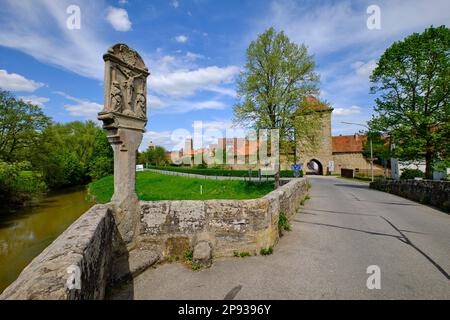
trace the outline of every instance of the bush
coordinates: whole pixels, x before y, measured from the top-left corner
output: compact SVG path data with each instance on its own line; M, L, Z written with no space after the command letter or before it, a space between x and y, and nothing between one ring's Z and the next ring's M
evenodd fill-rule
M0 192L3 194L9 194L18 176L21 169L23 169L24 165L23 163L8 163L0 161Z
M233 253L234 257L240 257L242 258L251 256L252 255L248 252L244 252L234 251Z
M45 180L51 188L55 188L64 187L83 184L85 176L85 171L82 164L75 153L66 150L60 154L55 155L53 158L49 158L47 164L44 168L44 176Z
M402 179L413 179L417 177L422 178L426 177L425 176L425 175L421 170L415 169L405 169L401 171L403 172L402 173L400 177Z
M308 195L310 194L306 194L304 198L301 200L300 205L303 206L307 200L309 200L312 198Z
M184 260L188 262L191 262L193 259L193 250L186 250L184 253Z
M47 187L45 183L41 174L33 171L20 171L17 177L15 185L15 189L19 192L32 194L34 193L38 193L46 191Z
M263 248L260 250L260 254L263 255L271 255L273 253L273 249L271 246L267 248Z
M278 223L279 233L282 234L282 231L291 231L291 225L290 225L287 217L285 213L284 212L280 212L279 214L279 218Z
M112 174L113 172L113 159L109 157L105 156L99 156L92 160L92 161L89 166L89 176L93 179L91 180L95 181L99 179Z
M31 171L25 170L30 167L30 163L26 162L9 163L0 161L0 204L8 204L19 203L30 198L37 193L44 192L46 189L46 185L44 182L41 174Z

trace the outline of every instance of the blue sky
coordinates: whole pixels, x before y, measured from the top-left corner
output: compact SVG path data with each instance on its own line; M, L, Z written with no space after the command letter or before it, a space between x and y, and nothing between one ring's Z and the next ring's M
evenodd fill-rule
M335 108L332 119L333 134L352 134L360 130L357 126L345 125L340 122L364 122L371 117L374 97L370 95L368 77L378 58L389 45L414 32L420 32L430 25L450 24L450 0L333 1L255 0L224 1L212 0L117 0L113 1L39 0L0 0L0 87L11 91L17 96L40 105L55 121L64 122L76 120L95 119L103 104L103 54L113 43L124 42L137 50L143 57L151 73L148 83L148 99L149 119L141 150L151 141L171 149L174 144L170 138L173 130L181 128L192 131L193 121L203 121L203 127L224 130L232 126L232 107L235 102L235 79L245 62L245 51L250 42L270 26L285 31L292 41L307 45L316 62L321 81L321 98L327 100ZM381 29L371 30L367 28L367 7L373 4L380 7ZM70 4L80 7L81 19L80 29L69 30L66 23L69 15L66 11Z

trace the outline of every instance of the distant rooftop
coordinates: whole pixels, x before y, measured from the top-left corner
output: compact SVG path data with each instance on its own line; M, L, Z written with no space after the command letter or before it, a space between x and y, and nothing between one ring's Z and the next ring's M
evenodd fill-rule
M341 136L332 136L332 152L335 153L352 153L350 152L358 153L363 151L363 146L368 137L364 135L353 134L355 135Z
M327 104L322 102L315 97L311 95L309 95L304 98L304 102L300 108L298 109L302 110L307 109L305 110L313 111L317 111L321 112L326 111L331 111L334 109L330 107Z

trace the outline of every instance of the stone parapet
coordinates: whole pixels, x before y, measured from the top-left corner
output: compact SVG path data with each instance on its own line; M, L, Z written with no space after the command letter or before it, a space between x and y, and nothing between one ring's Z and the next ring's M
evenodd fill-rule
M187 250L193 249L198 242L207 241L211 244L214 257L231 256L236 251L258 254L261 249L275 245L279 239L278 220L280 212L284 212L288 217L293 215L298 209L307 192L307 181L304 177L293 180L265 196L259 199L243 200L165 201L141 201L141 228L137 243L141 247L158 245L165 258L169 258L180 255Z
M114 222L111 207L107 205L95 205L78 219L26 267L19 276L0 296L0 300L7 299L50 299L54 300L93 299L103 299L111 272L111 262L112 240L114 229Z
M423 204L434 206L450 213L450 182L442 181L420 180L381 180L370 183L370 188L387 192L407 198L411 200L419 202Z

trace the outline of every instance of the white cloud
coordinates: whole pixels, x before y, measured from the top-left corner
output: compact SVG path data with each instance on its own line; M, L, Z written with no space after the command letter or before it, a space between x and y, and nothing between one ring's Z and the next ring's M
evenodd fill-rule
M126 10L122 8L109 7L107 13L107 18L106 16L107 21L111 24L116 31L120 31L125 32L131 30L131 26L132 24L130 20L129 19L128 14Z
M362 106L362 112L366 112L373 98L369 93L370 87L369 76L381 54L395 41L400 40L414 32L422 32L426 27L447 24L450 19L450 2L446 0L425 1L421 0L399 0L395 1L379 0L375 3L381 8L381 30L368 30L366 23L369 16L366 12L367 7L372 4L373 0L352 1L348 0L331 2L327 1L272 0L264 16L257 19L251 31L243 40L242 47L247 47L249 42L268 27L273 26L279 31L283 30L291 40L299 44L304 43L308 48L308 52L315 55L321 78L320 88L326 93L325 98L333 104L342 105L349 105L357 104Z
M162 101L159 97L152 95L147 95L147 104L148 108L153 108L160 109L165 107L166 105L166 103Z
M151 101L148 102L148 109L150 114L179 114L186 113L194 111L207 110L224 110L227 106L226 104L220 101L216 100L198 100L174 99L170 99L162 100L158 98L160 100L156 100L156 105L152 105Z
M352 106L350 107L340 108L336 108L332 113L331 117L332 129L332 134L335 135L341 134L345 135L349 135L360 132L361 130L365 130L365 128L356 124L361 124L365 125L371 118L371 110L360 107L358 110L357 106ZM340 114L336 114L336 109L343 109ZM348 123L342 123L344 122L350 122Z
M337 51L352 45L365 45L377 47L384 46L392 40L415 31L422 31L426 26L448 24L450 17L450 2L446 0L434 0L431 5L430 1L416 0L400 0L396 1L380 0L375 3L381 8L381 30L368 30L366 23L369 16L366 12L367 7L374 2L369 0L355 2L349 1L342 1L333 3L327 2L301 2L290 0L274 0L269 7L268 19L260 21L259 29L274 25L278 30L284 30L291 39L298 43L305 43L313 53L321 55Z
M368 78L376 67L377 66L377 62L373 59L365 63L362 61L358 61L352 64L352 66L351 66L355 71L357 75L363 76Z
M361 112L361 108L358 106L350 106L352 107L344 108L334 108L333 113L334 116L345 116L349 115L360 114Z
M76 117L80 117L93 120L97 120L97 114L103 109L103 105L88 100L82 99L77 98L66 94L64 92L56 91L54 93L62 96L71 101L76 102L76 104L65 104L64 107L69 113L72 116Z
M128 0L119 0L119 4L123 4L121 5L126 4L128 3Z
M139 148L139 151L143 151L146 150L150 143L151 142L155 145L159 146L163 146L167 150L172 150L172 148L178 143L176 142L171 140L172 132L173 131L159 131L161 132L153 131L148 131L144 133L142 142Z
M212 110L218 110L223 109L227 106L225 104L219 101L211 100L207 101L203 101L197 102L192 103L191 107L188 109L195 110L203 110L207 109ZM186 103L189 104L189 103L190 102Z
M44 107L45 103L47 103L50 99L46 97L41 97L33 95L30 96L22 96L18 98L22 100L22 101L36 105L40 107Z
M64 105L64 108L68 111L71 116L78 117L83 117L89 119L96 119L97 117L98 112L102 111L103 106L97 103L93 102L80 100L77 104L68 105Z
M175 0L172 0L171 2L171 6L175 8L178 8L179 6L179 1Z
M173 64L176 60L177 59L173 56L167 55L165 56L163 56L160 60L161 63L167 65Z
M160 94L174 96L188 96L193 94L197 91L202 90L217 91L217 86L224 83L230 83L239 72L239 68L235 66L230 66L222 68L215 66L189 71L177 71L165 74L157 74L150 76L149 85L150 89L155 91Z
M187 52L186 54L186 58L191 61L194 61L198 59L202 59L205 57L202 55L190 52Z
M222 120L204 121L202 123L203 129L206 130L210 129L213 130L221 130L221 131L234 128L233 127L233 123L231 120L221 119Z
M231 88L227 88L218 86L210 86L209 88L208 86L208 91L219 93L219 94L232 97L236 97L236 90Z
M189 38L187 36L183 35L179 35L175 37L175 40L180 43L185 43L187 42Z
M28 79L21 75L14 73L9 73L5 70L0 69L0 88L4 90L13 91L33 92L44 85L43 83L37 82L33 80Z
M160 49L153 54L144 55L144 59L149 67L151 74L148 80L148 109L150 114L177 114L200 110L221 110L227 108L227 105L220 100L225 96L234 97L236 94L232 84L234 78L239 72L239 68L235 66L221 67L214 66L199 68L191 59L187 59L187 56L199 58L200 55L193 53L180 54L183 52L177 52L181 55L172 55L164 53L164 50ZM188 98L202 92L215 93L217 94L211 98Z
M81 30L68 30L66 23L68 16L65 9L74 2L70 0L50 1L26 0L20 1L8 0L2 2L2 25L0 29L0 46L16 49L25 53L44 63L56 66L87 77L98 79L103 79L103 65L102 56L110 45L97 35L97 30L101 29L100 24L104 23L102 19L97 18L103 15L104 8L97 1L81 0L76 2L82 9Z

